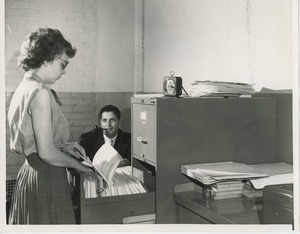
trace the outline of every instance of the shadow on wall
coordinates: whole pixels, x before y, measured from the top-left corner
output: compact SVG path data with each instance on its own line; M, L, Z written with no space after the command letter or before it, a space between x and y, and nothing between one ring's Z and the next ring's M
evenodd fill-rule
M122 114L121 125L121 129L127 132L131 132L131 108L126 108L122 109Z
M7 61L5 67L5 91L8 92L14 92L17 87L22 80L25 72L24 71L24 70L18 67L17 57L19 56L19 52L17 51L12 55L13 56L5 61Z

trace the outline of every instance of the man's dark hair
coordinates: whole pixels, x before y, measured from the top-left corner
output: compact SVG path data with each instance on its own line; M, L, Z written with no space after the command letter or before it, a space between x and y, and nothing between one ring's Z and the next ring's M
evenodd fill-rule
M103 111L104 112L113 112L117 117L119 121L121 117L121 113L119 109L119 108L113 105L107 105L105 106L100 110L99 117L101 119Z

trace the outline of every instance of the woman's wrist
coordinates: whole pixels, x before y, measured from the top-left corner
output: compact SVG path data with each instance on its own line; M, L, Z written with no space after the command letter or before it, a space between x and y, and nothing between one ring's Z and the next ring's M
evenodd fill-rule
M65 148L71 144L73 143L71 142L66 142L61 148L60 146L60 151L67 153L68 153L68 150Z
M75 160L74 159L74 164L73 168L80 171L81 169L82 171L82 166L83 166L79 161Z
M64 152L64 146L66 145L64 145L58 149L61 151Z
M84 166L79 162L77 160L78 165L77 170L81 171L82 170L82 166Z
M72 144L70 142L66 142L61 148L60 146L60 150L64 152L65 152L65 148L66 146Z

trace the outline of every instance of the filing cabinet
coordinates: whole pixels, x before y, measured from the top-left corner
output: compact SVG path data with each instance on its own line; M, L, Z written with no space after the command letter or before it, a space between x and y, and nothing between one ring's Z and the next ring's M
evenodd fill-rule
M156 145L157 147L156 140L156 108L154 104L149 102L150 103L144 103L141 105L133 102L132 109L132 151L133 157L140 160L150 164L156 167Z
M175 98L159 97L155 98L144 96L131 98L132 165L143 172L145 186L150 190L146 193L103 198L83 199L82 186L76 186L79 191L75 194L81 194L76 201L76 213L81 223L120 223L122 219L130 216L151 214L155 213L155 224L169 224L177 223L177 208L174 198L174 185L191 181L181 173L181 165L199 163L226 161L235 161L250 164L276 162L276 104L274 98ZM111 217L104 220L105 214ZM118 214L109 212L118 210Z
M137 95L131 99L132 139L132 161L134 166L144 171L146 176L151 178L151 185L155 190L155 201L156 223L160 224L177 223L177 208L174 199L174 185L190 181L181 172L181 165L187 164L226 161L232 161L243 162L247 164L264 163L276 161L276 127L275 98L197 98L153 97L144 95Z

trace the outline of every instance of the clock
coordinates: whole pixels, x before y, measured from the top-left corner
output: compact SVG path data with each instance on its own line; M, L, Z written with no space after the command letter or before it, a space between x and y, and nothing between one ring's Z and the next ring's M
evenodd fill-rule
M177 97L181 95L182 93L182 79L181 77L169 76L165 76L163 79L163 94L166 96L173 97Z

